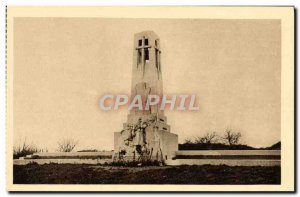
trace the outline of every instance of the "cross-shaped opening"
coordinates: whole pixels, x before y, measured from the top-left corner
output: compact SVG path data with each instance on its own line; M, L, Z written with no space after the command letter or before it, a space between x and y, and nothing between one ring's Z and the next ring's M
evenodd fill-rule
M138 39L137 44L138 45L136 49L137 51L137 66L138 68L139 64L143 62L144 63L149 63L150 57L150 52L149 48L151 48L149 39L144 37L140 38L142 39Z
M145 50L144 53L145 51L145 55L144 58L145 56L145 61L148 62L149 62L149 52L148 48L143 49Z

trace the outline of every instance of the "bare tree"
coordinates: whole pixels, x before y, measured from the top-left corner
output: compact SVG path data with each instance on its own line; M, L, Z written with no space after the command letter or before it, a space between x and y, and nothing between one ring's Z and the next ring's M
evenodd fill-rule
M226 142L224 143L228 143L231 147L231 145L235 145L238 144L239 140L240 142L241 137L242 137L240 132L233 132L229 129L226 129L223 139Z
M216 143L218 141L218 137L216 133L217 132L213 132L211 133L207 133L202 137L197 137L195 141L195 143L200 143L207 144Z
M61 152L70 152L75 148L78 143L78 141L70 138L63 138L65 139L60 139L62 140L58 141L58 151Z

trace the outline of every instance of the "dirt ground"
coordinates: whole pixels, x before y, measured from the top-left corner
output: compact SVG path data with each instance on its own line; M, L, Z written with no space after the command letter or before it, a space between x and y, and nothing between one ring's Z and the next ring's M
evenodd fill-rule
M134 167L127 167L107 166L80 164L46 164L42 165L34 164L29 164L27 165L15 165L14 168L13 180L15 184L280 184L281 178L281 169L279 166L265 167L257 166L249 167L216 166L209 165L197 166L162 166Z

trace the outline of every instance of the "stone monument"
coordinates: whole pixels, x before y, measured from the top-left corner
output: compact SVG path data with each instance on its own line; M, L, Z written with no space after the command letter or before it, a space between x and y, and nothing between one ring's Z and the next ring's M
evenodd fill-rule
M178 149L178 137L176 134L170 133L170 127L167 123L167 119L163 110L160 110L158 103L157 105L153 105L146 109L141 110L137 108L133 108L129 113L127 118L127 122L123 124L123 130L119 132L114 132L114 152L113 159L116 161L161 161L172 159ZM141 96L143 104L146 105L146 99L148 95L155 95L162 96L163 94L162 72L161 65L161 53L159 37L152 31L146 31L135 34L134 39L134 44L132 74L131 96L135 98L136 94Z

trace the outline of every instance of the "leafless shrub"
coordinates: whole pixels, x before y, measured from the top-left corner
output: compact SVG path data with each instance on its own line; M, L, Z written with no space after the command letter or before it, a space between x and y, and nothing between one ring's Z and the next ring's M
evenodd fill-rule
M194 143L191 139L187 138L186 138L184 142L184 144L193 144Z
M33 143L28 143L26 139L26 138L22 141L24 142L21 142L17 145L13 147L13 157L14 159L18 159L19 157L23 157L27 155L30 155L34 153L41 152L41 150L36 147Z
M218 134L217 136L216 132L211 132L213 133L207 133L202 137L196 137L195 142L197 144L206 144L217 143L218 141Z
M231 145L235 145L238 144L241 138L242 137L240 132L232 132L231 129L226 129L224 136L222 139L226 142L225 143L229 144L231 147Z
M58 141L58 151L61 152L70 152L75 148L78 143L78 141L70 138L65 138Z

